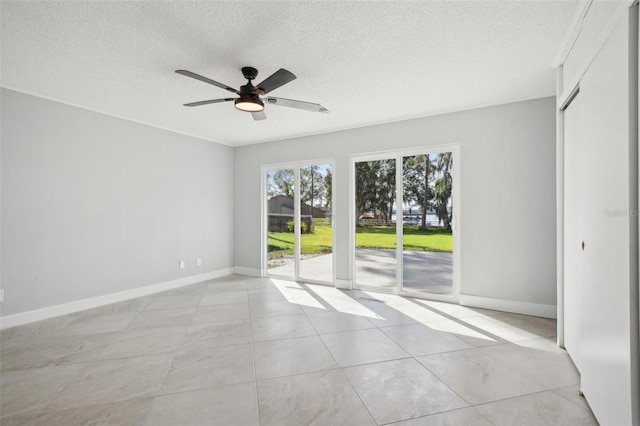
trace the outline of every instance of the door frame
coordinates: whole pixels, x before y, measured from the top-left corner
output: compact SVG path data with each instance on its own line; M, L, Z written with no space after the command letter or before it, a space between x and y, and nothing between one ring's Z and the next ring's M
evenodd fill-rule
M460 293L461 248L460 181L461 157L459 144L442 144L436 145L351 155L349 163L350 167L349 186L349 230L350 234L349 261L352 288L364 290L439 301L459 303ZM451 152L454 166L452 176L454 184L452 188L452 203L453 207L452 216L453 244L453 259L452 295L443 295L406 291L402 289L403 279L403 215L398 215L398 209L403 210L402 169L402 158L406 156L443 153L444 152ZM394 159L396 164L396 288L388 289L380 288L358 284L356 280L355 237L355 190L356 186L355 175L355 164L358 162L379 160Z
M336 282L336 237L335 214L335 159L331 158L324 158L320 159L264 164L261 165L260 179L261 181L261 222L260 230L261 238L261 277L273 278L287 280L291 280L291 276L286 276L269 273L267 259L268 255L267 248L268 233L267 204L267 188L266 175L267 171L272 170L293 169L295 182L294 189L294 273L293 280L297 282L302 281L307 283L334 286ZM300 188L299 181L301 168L321 164L328 164L331 168L332 178L331 189L332 187L331 208L332 242L332 262L331 281L316 280L300 277L300 231L299 227L300 219Z

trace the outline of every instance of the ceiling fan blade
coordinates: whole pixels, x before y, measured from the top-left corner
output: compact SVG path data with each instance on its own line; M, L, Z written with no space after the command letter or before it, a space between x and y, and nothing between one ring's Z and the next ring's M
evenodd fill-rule
M267 118L265 113L263 112L265 111L260 111L258 112L253 112L251 113L255 121L264 120Z
M270 104L305 110L315 112L327 113L330 111L320 104L312 103L301 101L282 98L269 97L265 100Z
M210 79L206 77L200 75L186 70L176 70L175 72L182 75L193 78L218 87L236 94L239 94L239 91L226 85Z
M295 75L289 71L281 68L256 86L256 90L261 94L266 94L280 87L285 84L290 82L296 79Z
M184 106L191 107L209 104L225 102L233 101L237 98L226 98L222 99L217 99L201 101L184 104Z

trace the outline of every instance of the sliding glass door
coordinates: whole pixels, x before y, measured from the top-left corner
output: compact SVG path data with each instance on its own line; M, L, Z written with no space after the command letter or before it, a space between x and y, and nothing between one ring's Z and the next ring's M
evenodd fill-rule
M457 254L454 250L458 247L459 235L457 227L457 172L456 159L457 147L449 146L357 157L353 159L353 192L352 196L353 226L353 275L356 288L451 301L458 301Z
M264 234L265 254L263 266L265 275L310 282L325 283L333 283L333 182L332 175L333 167L330 161L290 164L283 166L275 166L263 167L265 201Z
M266 206L266 221L267 243L266 247L267 257L266 267L268 273L277 275L291 279L295 278L295 257L294 253L295 243L294 221L295 213L296 169L291 168L282 168L266 170L267 191L266 195L267 199Z
M355 283L365 285L383 291L395 291L396 283L396 233L395 214L396 192L396 160L391 158L383 158L375 160L355 162Z
M453 189L453 175L452 152L426 153L402 157L403 166L402 175L403 185L402 190L403 204L402 225L402 270L401 291L407 293L453 296L453 211L452 193Z
M303 281L333 282L333 228L332 205L332 169L331 164L314 164L300 167L300 224L301 228L300 237L300 257L298 278Z

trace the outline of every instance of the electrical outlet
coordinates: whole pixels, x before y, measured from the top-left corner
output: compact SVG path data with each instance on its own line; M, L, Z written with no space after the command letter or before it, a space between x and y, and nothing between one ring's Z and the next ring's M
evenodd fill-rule
M196 264L197 266L201 266L202 264L202 258L198 257L196 260Z
M179 263L179 268L181 269L185 269L186 265L186 262L183 260L182 259Z

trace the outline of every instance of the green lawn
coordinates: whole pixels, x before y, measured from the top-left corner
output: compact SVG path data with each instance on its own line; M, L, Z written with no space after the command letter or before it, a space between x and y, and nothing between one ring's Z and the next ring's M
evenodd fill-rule
M409 251L451 252L453 249L453 240L451 231L438 228L431 228L426 230L422 230L417 226L404 225L403 230L403 249ZM358 227L356 234L356 248L396 249L396 227L395 226L374 226Z
M453 246L452 232L441 229L420 230L418 226L404 226L404 250L416 251L452 252ZM358 227L356 235L356 248L394 249L396 243L395 226L368 226L364 227ZM301 254L313 254L330 253L332 246L332 229L323 220L314 220L315 230L312 234L301 234ZM293 254L293 245L294 237L293 233L268 233L268 250L270 258Z
M314 254L331 253L332 249L332 229L330 226L320 223L314 221L314 232L310 234L301 234L301 254ZM281 232L279 233L268 233L268 247L269 257L277 257L280 255L293 255L294 233L289 233Z

